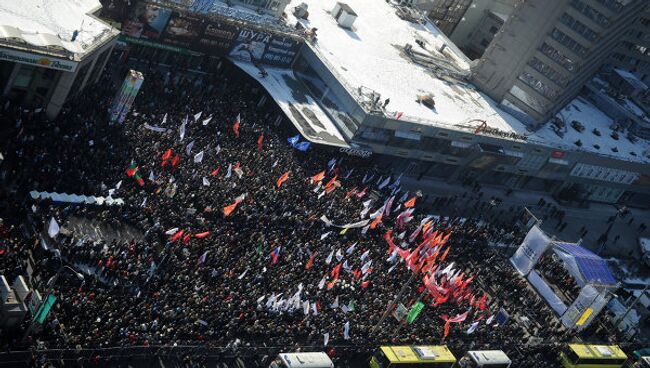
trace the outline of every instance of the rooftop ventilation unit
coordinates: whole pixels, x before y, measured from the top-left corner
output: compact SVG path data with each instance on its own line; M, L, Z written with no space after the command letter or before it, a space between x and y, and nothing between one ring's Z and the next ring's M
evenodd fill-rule
M344 28L351 29L353 24L357 17L357 15L350 6L344 3L337 2L332 11L330 12L339 25Z

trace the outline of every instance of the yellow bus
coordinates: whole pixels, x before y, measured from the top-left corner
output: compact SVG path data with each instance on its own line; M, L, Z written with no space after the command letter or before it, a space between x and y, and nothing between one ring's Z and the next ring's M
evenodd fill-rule
M454 366L457 360L447 346L380 346L374 353L369 363L370 368L386 368L390 367L401 368L450 368Z
M560 356L564 367L569 368L619 368L623 366L627 360L626 354L616 345L598 345L576 344L568 344L562 351Z

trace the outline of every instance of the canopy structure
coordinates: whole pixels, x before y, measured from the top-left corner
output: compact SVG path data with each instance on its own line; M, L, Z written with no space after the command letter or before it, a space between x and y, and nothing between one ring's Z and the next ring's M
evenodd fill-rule
M563 260L565 267L574 278L580 287L590 283L597 283L603 286L615 286L617 282L608 267L606 261L599 256L587 249L575 244L561 243L555 243L554 252Z
M510 260L513 265L528 281L557 314L566 328L581 330L587 327L602 310L611 298L613 289L618 288L618 284L608 267L606 261L594 253L576 244L553 241L537 226L533 226L516 252ZM573 301L568 307L564 302L546 282L534 269L541 256L550 248L562 261L565 268L581 288L579 294L572 297Z

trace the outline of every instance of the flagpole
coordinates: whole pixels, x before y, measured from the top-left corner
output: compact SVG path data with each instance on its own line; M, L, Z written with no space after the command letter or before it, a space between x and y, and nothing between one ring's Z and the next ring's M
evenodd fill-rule
M395 309L397 302L402 296L413 280L414 280L416 273L412 272L410 277L400 290L399 292L391 303L387 308L383 314L379 322L372 328L371 333L374 333L379 326L381 326L389 314L391 310Z
M401 332L402 327L406 324L405 322L407 321L404 320L400 322L400 323L396 329L393 334L394 337L398 337L399 332ZM416 303L420 302L424 295L427 291L427 289L428 288L424 287L423 291L420 293L418 298L414 304L413 302L413 305L418 304ZM415 274L415 273L416 272L412 273Z

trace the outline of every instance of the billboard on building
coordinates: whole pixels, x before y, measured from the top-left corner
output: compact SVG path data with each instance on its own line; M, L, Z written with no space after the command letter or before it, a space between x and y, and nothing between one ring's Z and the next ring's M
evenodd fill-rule
M297 55L302 43L299 39L284 36L278 33L254 30L253 27L249 27L224 21L209 19L201 14L181 12L153 4L139 2L132 7L123 23L122 31L123 39L130 43L162 48L166 46L173 46L214 56L225 56L245 61L270 65L280 67L290 67Z

